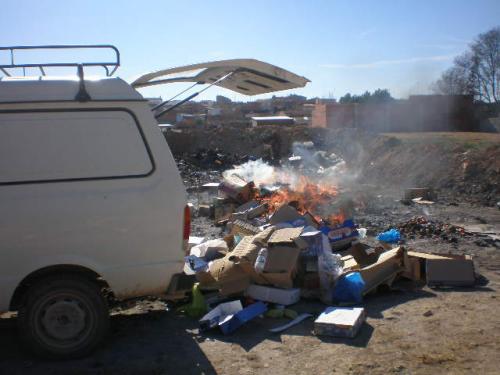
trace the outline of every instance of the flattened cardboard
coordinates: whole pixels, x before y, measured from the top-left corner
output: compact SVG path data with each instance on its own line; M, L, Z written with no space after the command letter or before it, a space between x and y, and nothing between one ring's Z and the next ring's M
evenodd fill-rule
M453 257L450 255L445 255L429 253L424 253L412 251L408 251L407 253L409 257L415 257L423 259L450 259Z
M379 258L376 263L363 267L359 271L365 283L365 288L362 294L366 294L368 293L380 285L385 283L389 283L393 280L395 276L403 270L402 263L402 249L399 247L380 254Z
M338 253L342 256L352 255L356 262L362 267L376 262L378 257L377 253L373 251L369 253L367 251L370 247L361 243L356 243L351 246L348 250L340 252Z
M455 257L452 259L426 259L426 273L427 285L432 286L473 286L475 282L474 268L472 259L464 257L460 259L459 257Z

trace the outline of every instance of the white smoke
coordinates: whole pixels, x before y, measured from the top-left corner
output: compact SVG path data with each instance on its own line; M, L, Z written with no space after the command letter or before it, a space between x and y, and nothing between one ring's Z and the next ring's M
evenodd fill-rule
M253 181L256 186L260 187L267 186L269 187L277 185L283 185L285 184L293 186L299 179L299 175L294 171L288 168L282 167L276 167L272 166L260 159L256 160L251 160L241 165L235 166L233 169L227 170L223 173L223 178L232 175L237 175L248 182Z

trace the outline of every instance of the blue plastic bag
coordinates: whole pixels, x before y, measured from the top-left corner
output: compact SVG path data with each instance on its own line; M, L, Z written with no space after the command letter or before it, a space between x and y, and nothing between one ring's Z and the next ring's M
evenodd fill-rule
M379 233L377 237L376 236L377 240L382 241L388 243L396 243L400 241L401 239L401 235L398 229L391 229L387 231L382 233Z
M359 271L345 275L341 276L336 282L335 287L333 294L333 299L339 302L353 302L358 303L362 301L362 294L365 287L365 283Z

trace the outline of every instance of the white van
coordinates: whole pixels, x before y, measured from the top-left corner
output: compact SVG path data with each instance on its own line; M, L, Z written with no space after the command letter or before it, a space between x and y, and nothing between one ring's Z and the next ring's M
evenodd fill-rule
M132 85L119 78L83 79L83 68L89 66L117 67L120 63L117 49L115 63L78 63L79 78L52 78L45 76L45 69L76 64L12 64L0 65L5 77L0 78L0 311L18 311L18 321L23 338L37 354L60 358L80 356L94 349L106 334L109 325L108 294L119 300L166 293L173 274L182 271L183 243L189 236L189 211L186 207L185 190L173 157L148 102L133 88L157 83L153 78L168 75L169 71L142 77ZM211 79L195 77L194 82L223 84L221 77L228 74L228 69L238 70L239 78L232 73L230 85L245 87L241 80L256 72L255 87L261 90L265 80L284 80L282 72L262 73L263 64L245 71L240 63L212 65L203 70L206 75L215 74ZM20 78L9 77L10 69L38 68L42 73L42 77ZM35 47L2 47L0 51L15 51ZM269 91L288 88L283 82ZM295 88L308 81L297 83L287 80ZM46 46L41 48L65 48L61 46Z

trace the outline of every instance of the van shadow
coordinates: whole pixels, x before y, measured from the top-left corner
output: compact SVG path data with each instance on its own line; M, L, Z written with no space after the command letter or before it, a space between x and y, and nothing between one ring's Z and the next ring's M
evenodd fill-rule
M196 326L190 318L178 316L171 312L163 311L151 311L144 313L132 315L119 314L111 317L111 334L102 347L88 357L76 360L54 361L45 360L34 357L31 353L23 348L18 337L15 318L0 319L0 373L17 374L116 374L158 373L187 374L216 374L215 369L203 352L190 331Z

